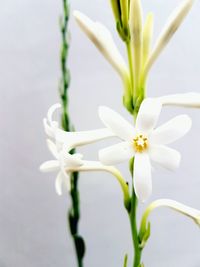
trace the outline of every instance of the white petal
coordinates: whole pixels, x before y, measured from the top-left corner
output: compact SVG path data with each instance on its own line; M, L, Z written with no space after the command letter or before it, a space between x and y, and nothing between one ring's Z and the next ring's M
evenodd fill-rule
M186 0L176 9L175 10L168 20L168 21L162 31L156 42L155 46L151 54L145 67L145 73L147 73L155 61L168 43L183 21L186 16L190 10L194 2L194 0Z
M181 156L181 154L177 151L168 147L164 146L151 146L149 150L149 155L151 160L165 168L170 170L174 170L178 168L180 164Z
M163 97L159 97L159 99L163 105L178 106L187 107L196 108L200 108L200 93L190 92L191 93L178 94L162 96Z
M50 160L52 161L48 161L44 162L41 166L40 164L40 171L45 172L50 172L59 170L60 167L59 162L58 160Z
M96 142L114 136L112 132L109 130L105 128L102 129L98 129L96 130L77 132L67 132L60 129L57 129L56 134L56 141L59 143L65 143L66 148L66 150L68 145L68 151L75 147L84 145Z
M161 113L162 105L160 101L156 99L150 98L146 98L142 103L140 107L138 115L136 121L136 130L145 134L146 134L151 131L152 131L156 124L158 120L160 113Z
M123 59L118 50L114 42L111 34L107 28L105 26L98 22L94 22L89 18L85 15L78 11L74 11L74 16L78 24L88 37L94 44L98 49L122 77L124 79L124 75L128 75L128 70L126 64Z
M50 126L49 125L46 118L44 118L43 121L44 128L45 132L47 135L48 136L54 138L55 137L55 133L54 129Z
M99 116L102 121L105 125L107 127L117 136L124 140L129 141L133 138L135 134L135 130L133 126L122 117L121 115L109 108L104 106L100 106L99 109Z
M58 195L62 195L63 193L63 192L67 191L68 193L70 190L70 179L69 175L66 174L65 176L62 172L59 172L56 178L55 185L56 191Z
M56 122L53 120L53 118L54 112L58 109L62 108L61 107L61 105L62 104L58 103L53 105L49 108L47 115L47 118L51 126L53 123L55 127L55 125L54 123Z
M50 151L57 160L58 158L58 154L56 146L50 139L47 139L47 145Z
M151 194L152 190L151 168L150 160L148 154L144 153L136 153L134 163L134 187L136 195L140 201L144 202Z
M60 155L62 164L63 164L64 168L65 170L65 168L73 170L73 169L78 167L82 165L83 165L83 163L82 158L81 160L79 153L78 155L74 154L72 155L68 153L64 152L63 151Z
M99 159L103 164L108 165L114 165L125 161L131 159L134 155L134 149L132 148L130 143L126 142L123 142L106 148L99 151Z
M185 115L179 115L169 121L156 129L152 132L149 138L150 142L151 143L155 144L159 144L164 145L169 144L179 139L185 135L191 128L192 122L189 116Z

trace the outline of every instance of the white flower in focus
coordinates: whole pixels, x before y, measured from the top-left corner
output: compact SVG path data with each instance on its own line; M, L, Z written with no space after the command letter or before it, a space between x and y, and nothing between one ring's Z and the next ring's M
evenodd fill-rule
M40 170L43 172L47 172L58 171L58 173L55 184L56 190L56 191L60 196L64 190L62 189L70 191L70 173L75 170L79 167L83 165L84 163L82 160L82 155L80 154L75 154L71 155L69 152L68 148L64 145L62 149L58 152L56 146L51 140L47 140L47 144L50 151L52 153L55 158L55 160L46 161L40 166Z
M125 77L129 76L128 71L126 64L114 42L112 36L110 32L104 25L99 22L95 22L90 19L90 18L78 11L74 11L74 13L73 14L77 22L81 29L85 32L88 37L95 45L98 49L110 63L120 75L124 81Z
M156 129L154 128L158 120L162 105L161 102L155 99L145 99L140 108L136 121L135 127L125 120L119 114L107 107L99 107L99 115L103 123L117 136L123 140L122 142L99 151L99 158L102 163L108 165L114 165L130 159L134 157L134 188L137 196L140 200L144 201L148 198L152 191L151 168L151 161L156 163L167 169L172 170L176 169L179 165L181 157L179 152L167 146L165 146L184 136L191 128L191 119L186 115L179 115Z

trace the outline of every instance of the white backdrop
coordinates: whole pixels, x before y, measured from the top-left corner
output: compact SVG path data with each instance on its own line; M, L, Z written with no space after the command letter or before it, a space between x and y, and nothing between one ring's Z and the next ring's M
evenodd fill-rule
M42 174L37 170L40 163L52 157L46 147L42 124L42 120L49 106L58 101L59 55L60 35L58 25L58 17L61 12L61 1L45 0L0 0L0 7L0 116L0 267L72 267L76 266L72 243L67 231L66 222L66 213L70 203L69 197L57 197L54 187L55 174L46 175ZM81 205L82 216L80 230L86 240L87 250L85 261L85 267L121 267L125 252L129 254L131 267L132 248L128 218L123 208L121 191L116 181L109 174L81 174L80 183ZM70 111L77 130L91 129L102 126L97 114L97 108L101 104L111 107L122 113L128 119L132 119L121 105L122 87L121 82L113 70L79 29L71 17L71 35L70 64L72 76L72 82L70 90ZM181 28L153 68L148 84L148 95L154 96L177 92L200 91L200 15L200 4L198 0ZM151 217L152 234L143 256L146 267L200 267L200 229L190 221L171 211L164 209L155 212ZM174 146L181 151L183 156L181 168L174 173L158 170L153 174L153 195L149 201L162 197L175 199L200 209L200 175L199 160L200 143L199 139L200 129L200 110L185 110L176 108L163 110L160 122L167 120L175 114L186 113L193 117L193 129L186 137ZM113 33L123 54L125 50L115 32L109 1L95 0L76 0L71 2L71 9L79 9L94 19L102 21ZM145 12L152 10L155 14L155 30L154 37L157 36L169 14L181 0L156 1L143 1ZM96 158L98 148L106 144L102 142L84 149L87 158ZM119 166L129 180L126 164ZM140 215L145 206L140 204Z

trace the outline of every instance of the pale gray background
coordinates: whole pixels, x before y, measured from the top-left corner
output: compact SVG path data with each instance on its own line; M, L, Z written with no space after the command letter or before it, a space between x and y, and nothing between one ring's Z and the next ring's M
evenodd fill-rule
M65 219L70 202L69 197L57 197L54 187L55 174L47 175L42 174L37 170L40 163L51 158L45 144L45 137L42 126L42 119L45 115L49 106L58 101L59 55L60 34L58 28L58 17L61 12L61 1L47 0L0 0L0 7L0 93L0 244L0 267L76 267L72 243L67 231ZM128 220L122 204L122 196L118 184L109 174L82 174L80 184L82 217L80 231L87 241L86 267L114 267L122 266L123 256L127 251L132 258L131 238ZM129 119L131 118L121 105L122 88L120 79L79 29L72 18L71 23L72 40L70 54L70 63L72 75L72 83L70 91L70 109L76 129L81 130L91 129L102 126L97 114L97 107L101 104L110 106L122 113ZM192 11L175 37L152 69L148 85L148 94L152 96L177 92L200 91L200 15L200 4L198 0ZM164 209L155 212L151 217L152 227L152 236L144 252L144 261L146 267L200 267L200 229L192 222L173 212ZM186 112L193 117L193 129L185 138L174 145L183 155L181 167L175 174L160 170L156 171L153 176L153 195L149 201L162 197L169 197L200 209L200 161L199 157L200 145L200 110L165 109L162 114L161 121L167 120L175 114ZM113 33L123 54L125 50L114 30L114 24L108 0L73 0L71 9L79 9L93 18L104 22ZM143 1L145 12L152 10L155 14L155 39L169 14L181 0L149 0ZM104 142L84 149L87 158L97 158L97 148L104 146ZM125 163L122 167L123 173L128 176ZM139 211L145 208L142 204Z

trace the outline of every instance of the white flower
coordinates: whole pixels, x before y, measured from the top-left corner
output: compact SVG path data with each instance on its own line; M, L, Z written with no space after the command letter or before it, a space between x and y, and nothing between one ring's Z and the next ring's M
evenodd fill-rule
M75 154L71 155L68 148L64 144L62 148L58 153L56 146L52 141L48 139L47 142L48 147L51 152L55 158L55 160L46 161L40 166L40 170L43 172L47 172L58 171L58 173L55 184L56 190L56 191L60 196L62 194L63 190L63 188L69 190L70 190L70 173L73 171L78 170L76 169L84 164L82 160L82 155L80 154Z
M82 159L83 157L82 155L77 153L72 155L69 153L68 146L63 145L62 149L58 152L56 145L50 140L47 140L47 144L50 151L55 158L55 160L45 161L40 167L41 172L48 172L57 171L58 173L55 184L56 191L58 195L62 195L64 191L69 191L71 187L70 182L70 176L72 172L100 171L104 171L112 174L116 178L120 185L122 189L124 197L124 203L126 207L128 204L130 199L129 194L129 190L128 186L123 178L121 174L118 170L111 166L105 166L101 163L97 161L87 161Z
M146 200L151 193L152 189L151 170L151 160L165 168L172 170L176 169L179 165L181 157L179 152L165 145L167 145L184 136L188 132L191 127L191 119L186 115L179 115L156 129L154 129L161 111L162 103L155 99L145 99L140 108L136 121L135 127L125 120L116 112L106 107L99 107L99 115L104 124L117 136L123 140L122 142L99 151L99 158L102 163L108 165L113 165L130 159L134 157L134 186L137 197L142 201Z
M50 107L47 114L47 118L44 118L43 122L45 131L48 137L52 138L55 142L57 147L57 150L61 149L63 144L68 148L68 151L78 146L80 146L92 143L103 139L108 138L113 136L113 133L106 128L88 131L72 132L67 132L59 128L59 123L53 119L54 114L57 110L61 108L61 106L58 102L58 104L55 104Z
M74 13L73 14L78 24L88 37L94 44L98 49L121 76L123 80L128 78L127 77L129 76L128 71L126 64L114 42L111 34L107 28L102 24L99 22L95 22L90 19L90 18L78 11L74 11Z
M40 170L44 172L55 171L59 171L58 175L56 179L56 190L59 195L61 195L63 186L69 190L70 190L70 182L69 178L72 171L75 171L86 162L82 161L82 155L76 154L71 155L69 152L74 148L84 145L92 143L113 136L112 132L106 128L89 131L77 132L67 132L59 128L59 123L53 119L53 115L57 109L60 109L61 105L59 104L55 104L48 109L47 118L43 119L45 131L49 138L53 139L54 143L48 138L47 143L49 149L55 158L55 160L48 161L44 163L40 166ZM89 167L87 162L85 167ZM94 164L92 164L92 168L94 168Z

